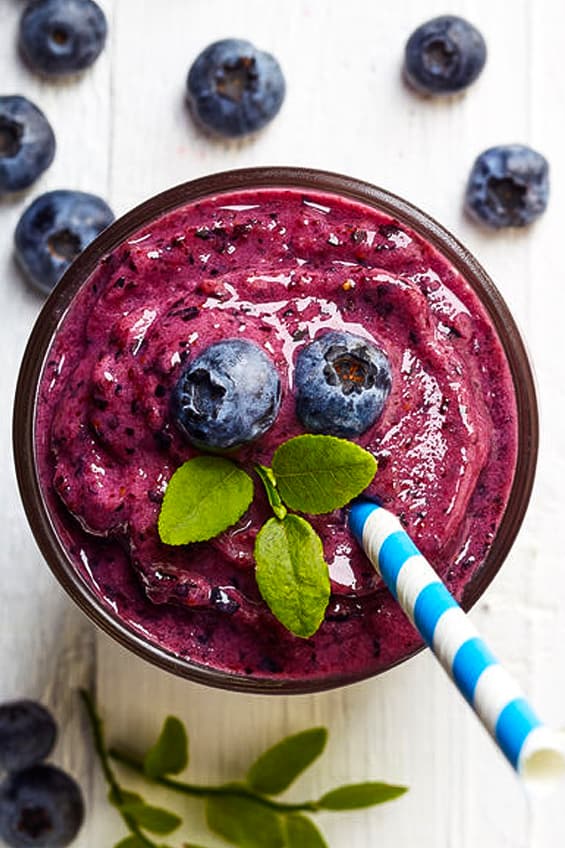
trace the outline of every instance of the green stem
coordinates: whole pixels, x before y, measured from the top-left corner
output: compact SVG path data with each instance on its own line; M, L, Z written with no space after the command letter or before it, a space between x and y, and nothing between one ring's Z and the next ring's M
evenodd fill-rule
M123 791L111 767L105 745L102 721L96 710L95 704L89 692L81 688L80 695L85 706L91 729L94 748L99 758L102 770L113 796L118 804L124 803ZM118 806L118 812L131 833L137 837L146 848L157 848L154 842L149 839L143 834L135 821L127 814L122 812Z
M263 484L270 505L276 517L282 521L286 516L288 511L282 501L279 493L277 487L276 479L271 468L259 464L255 464L254 469Z
M253 801L277 812L316 812L319 808L315 801L308 801L296 804L279 802L256 793L242 785L226 784L218 786L212 786L189 784L165 777L152 778L152 780L161 785L178 792L195 797L219 796L224 797L243 797ZM116 761L127 766L138 773L144 775L144 771L142 762L125 752L111 748L108 753Z

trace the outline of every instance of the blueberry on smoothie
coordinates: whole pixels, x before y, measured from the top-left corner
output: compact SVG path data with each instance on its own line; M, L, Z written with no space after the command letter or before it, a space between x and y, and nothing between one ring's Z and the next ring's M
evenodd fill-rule
M11 771L26 768L39 762L47 757L53 748L57 732L56 724L50 712L40 704L31 700L23 699L4 703L0 707L0 769Z
M445 15L430 20L418 27L409 38L405 48L404 71L405 79L414 89L423 94L440 95L447 95L462 91L475 81L483 69L487 54L485 42L480 32L467 21L457 16Z
M25 210L18 223L15 233L15 253L18 261L32 285L43 293L49 293L72 262L96 236L112 223L114 216L108 205L100 198L94 195L76 191L58 190L42 194Z
M38 765L10 774L0 786L0 837L6 844L15 848L26 848L31 845L43 848L65 848L75 837L84 819L84 805L81 791L76 781L62 770L50 765Z
M22 190L30 186L51 163L55 154L55 138L52 128L44 114L30 101L23 96L0 96L0 195Z
M295 374L297 415L308 432L327 434L345 438L353 438L362 434L380 417L391 388L391 370L389 362L384 353L369 340L347 332L329 331L303 348L298 355Z
M226 39L209 45L196 59L190 69L187 81L187 100L195 119L207 130L222 136L237 137L259 130L271 121L279 111L285 95L285 80L279 64L271 54L257 50L250 42L237 39Z
M465 205L468 212L479 222L493 228L514 227L522 227L530 224L544 212L547 206L549 193L549 168L547 160L539 153L526 146L514 144L494 147L485 151L478 156L472 168L466 191Z
M173 394L173 406L176 423L183 434L196 446L214 450L227 450L255 440L271 427L279 410L281 398L281 382L275 366L266 354L255 344L243 339L228 339L211 345L191 361L179 380Z
M92 0L33 0L24 10L20 21L19 36L19 46L22 56L33 71L46 76L59 76L79 72L92 65L101 52L105 44L107 32L106 18L101 8Z

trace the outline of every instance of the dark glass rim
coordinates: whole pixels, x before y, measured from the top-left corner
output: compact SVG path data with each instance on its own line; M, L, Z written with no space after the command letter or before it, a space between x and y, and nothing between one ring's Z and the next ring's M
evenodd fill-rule
M437 248L459 271L479 296L498 334L509 364L515 388L518 416L518 460L508 504L487 559L465 588L462 604L468 610L486 589L500 568L512 545L522 522L532 490L537 458L539 427L534 381L523 341L508 308L487 273L463 245L438 223L415 206L383 189L353 178L308 168L260 167L217 173L176 186L142 203L110 226L75 261L44 305L28 341L19 375L14 403L13 438L17 479L27 518L40 550L60 584L88 617L122 645L160 668L197 682L234 691L273 694L289 694L315 692L346 685L376 675L372 673L342 673L317 679L260 679L219 671L184 659L142 638L97 598L77 572L58 536L42 493L35 458L35 414L39 382L52 339L74 295L104 256L150 221L178 207L202 198L229 192L259 188L289 188L335 194L375 207L409 226Z

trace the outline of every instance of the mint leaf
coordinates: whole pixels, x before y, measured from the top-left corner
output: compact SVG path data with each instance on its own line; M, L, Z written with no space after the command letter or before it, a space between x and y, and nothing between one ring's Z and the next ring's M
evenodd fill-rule
M251 477L234 463L221 457L209 456L200 456L186 462L175 471L170 480L163 500L158 525L161 541L171 545L181 545L213 538L235 523L245 512L253 499L253 483Z
M127 804L134 804L138 803L143 804L144 802L142 798L139 794L127 791L120 788L119 797L114 789L110 789L108 793L108 801L114 806L120 809Z
M276 480L272 471L270 468L257 464L255 469L263 484L266 492L269 503L276 517L282 520L287 515L287 510L281 499L276 486Z
M287 848L328 848L328 845L317 827L311 819L299 814L291 814L286 819L286 833L287 839L286 844Z
M194 843L183 843L183 848L204 848L204 846L198 845Z
M140 827L154 833L161 834L168 834L175 830L183 822L179 816L164 809L148 805L142 802L126 803L119 808L124 815L130 816L136 823Z
M212 797L207 798L206 805L206 816L208 825L211 830L233 844L246 848L283 848L285 841L279 816L273 811L253 800L241 797Z
M297 636L307 638L314 634L323 620L330 594L330 583L327 565L324 560L321 539L306 520L296 515L288 515L281 521L273 517L263 525L256 538L254 551L256 563L256 577L260 593L277 619L291 632Z
M323 727L314 728L289 736L263 753L250 768L247 777L248 785L256 792L267 795L275 795L282 792L322 753L327 741L327 730Z
M173 716L169 716L165 721L158 739L154 746L150 748L145 757L143 765L144 771L147 776L154 779L170 774L177 774L183 771L188 763L188 740L185 728L181 721Z
M333 811L363 808L383 803L394 799L407 792L407 787L391 785L378 782L367 782L357 784L345 785L327 793L317 802L320 808Z
M204 848L204 846L198 845L194 843L183 843L183 848Z
M311 514L327 513L344 506L363 491L371 482L377 470L377 463L373 455L353 442L331 436L306 434L291 439L280 445L273 456L272 468L282 500L292 509Z
M115 845L114 848L146 848L146 846L136 835L132 835L125 838Z

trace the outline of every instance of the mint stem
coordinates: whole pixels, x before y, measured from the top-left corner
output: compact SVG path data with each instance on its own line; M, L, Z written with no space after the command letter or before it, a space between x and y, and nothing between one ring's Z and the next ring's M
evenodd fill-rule
M254 469L262 483L266 493L270 505L275 515L279 520L283 520L287 514L287 510L280 497L277 487L276 479L271 468L259 464L255 464Z
M80 695L84 703L92 734L94 748L99 758L102 770L110 789L118 804L124 801L123 791L111 767L107 753L104 738L103 723L96 710L95 704L89 692L81 688ZM118 808L121 817L132 834L147 848L158 848L155 843L143 834L135 821L128 814L124 813Z
M218 796L225 797L241 797L249 799L277 812L316 812L320 809L315 801L309 801L295 804L278 802L257 793L242 785L225 784L218 786L212 786L189 784L165 777L155 778L149 778L145 775L142 762L126 752L111 748L108 753L112 759L125 765L150 780L180 793L196 797Z

